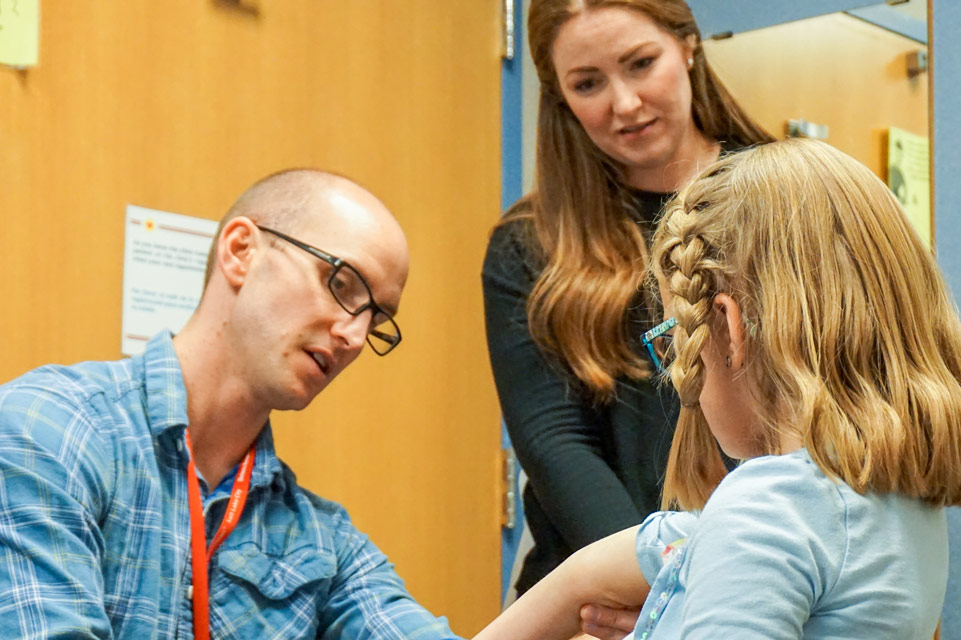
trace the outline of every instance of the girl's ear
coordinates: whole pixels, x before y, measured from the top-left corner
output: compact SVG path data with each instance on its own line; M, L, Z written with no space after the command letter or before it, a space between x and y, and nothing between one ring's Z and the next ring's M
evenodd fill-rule
M257 231L256 226L248 217L240 216L231 220L225 224L218 238L217 259L216 268L220 270L231 287L238 288L243 284L257 245Z
M723 352L720 354L730 359L730 365L732 369L737 370L743 366L745 351L743 326L741 314L738 304L730 295L722 293L714 296L713 305L717 320L716 327L727 338L720 341L719 346Z

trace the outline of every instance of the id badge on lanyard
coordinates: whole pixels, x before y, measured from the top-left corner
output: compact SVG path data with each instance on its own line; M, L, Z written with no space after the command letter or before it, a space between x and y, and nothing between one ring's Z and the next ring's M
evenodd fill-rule
M187 470L188 498L190 513L191 537L191 560L193 577L192 594L193 622L195 640L209 640L209 591L208 572L209 560L220 545L232 532L240 518L248 495L251 474L255 459L255 445L247 452L240 465L234 480L229 501L222 521L208 548L206 541L206 529L199 484L188 431L185 431L185 440L190 453Z

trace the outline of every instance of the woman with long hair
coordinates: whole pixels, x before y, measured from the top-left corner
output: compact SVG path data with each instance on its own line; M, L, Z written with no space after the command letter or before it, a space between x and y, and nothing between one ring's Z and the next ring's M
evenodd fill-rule
M644 602L633 640L724 638L926 638L935 633L947 583L947 527L944 506L961 504L961 320L932 255L910 224L891 191L863 165L824 143L791 139L735 154L708 168L670 204L655 236L651 258L668 318L645 339L679 394L682 408L673 440L664 493L664 506L684 509L653 514L638 528L624 530L578 552L512 606L477 638L569 638L577 628L578 608L586 601L627 606ZM728 474L719 459L718 448L741 463Z
M505 422L529 483L524 495L525 512L535 542L516 584L521 594L576 549L644 519L657 506L677 409L674 394L659 392L650 382L651 365L637 338L654 324L659 311L640 293L651 231L663 204L691 176L724 153L772 140L734 101L707 64L692 12L682 0L532 0L528 22L531 51L540 81L536 183L532 191L511 208L491 236L483 271L487 329L491 360Z

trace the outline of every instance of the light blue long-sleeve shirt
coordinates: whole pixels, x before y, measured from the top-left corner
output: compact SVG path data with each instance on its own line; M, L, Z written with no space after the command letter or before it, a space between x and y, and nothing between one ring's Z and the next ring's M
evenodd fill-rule
M657 513L649 517L639 530L636 548L641 569L652 588L634 633L634 640L737 638L741 640L764 639L931 639L940 614L947 581L947 536L944 510L898 495L859 495L843 482L828 479L804 449L786 455L761 457L745 462L723 480L699 515L688 513Z
M150 340L143 355L122 361L43 367L0 387L0 636L24 638L120 638L134 640L193 637L189 587L191 583L189 510L187 504L186 391L169 332ZM258 441L249 497L237 527L216 552L210 565L210 621L212 638L454 639L449 627L413 601L385 556L352 525L344 509L299 487L292 472L276 457L268 424ZM214 492L206 501L208 541L220 523L229 492Z

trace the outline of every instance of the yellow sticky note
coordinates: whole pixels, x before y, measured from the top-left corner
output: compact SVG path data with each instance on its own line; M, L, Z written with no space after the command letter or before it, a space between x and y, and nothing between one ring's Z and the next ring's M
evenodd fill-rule
M907 216L923 240L930 246L931 240L931 221L929 171L929 144L927 136L921 136L891 126L889 131L888 150L888 184L900 202Z
M0 63L15 66L35 66L38 61L40 18L39 0L0 0Z

